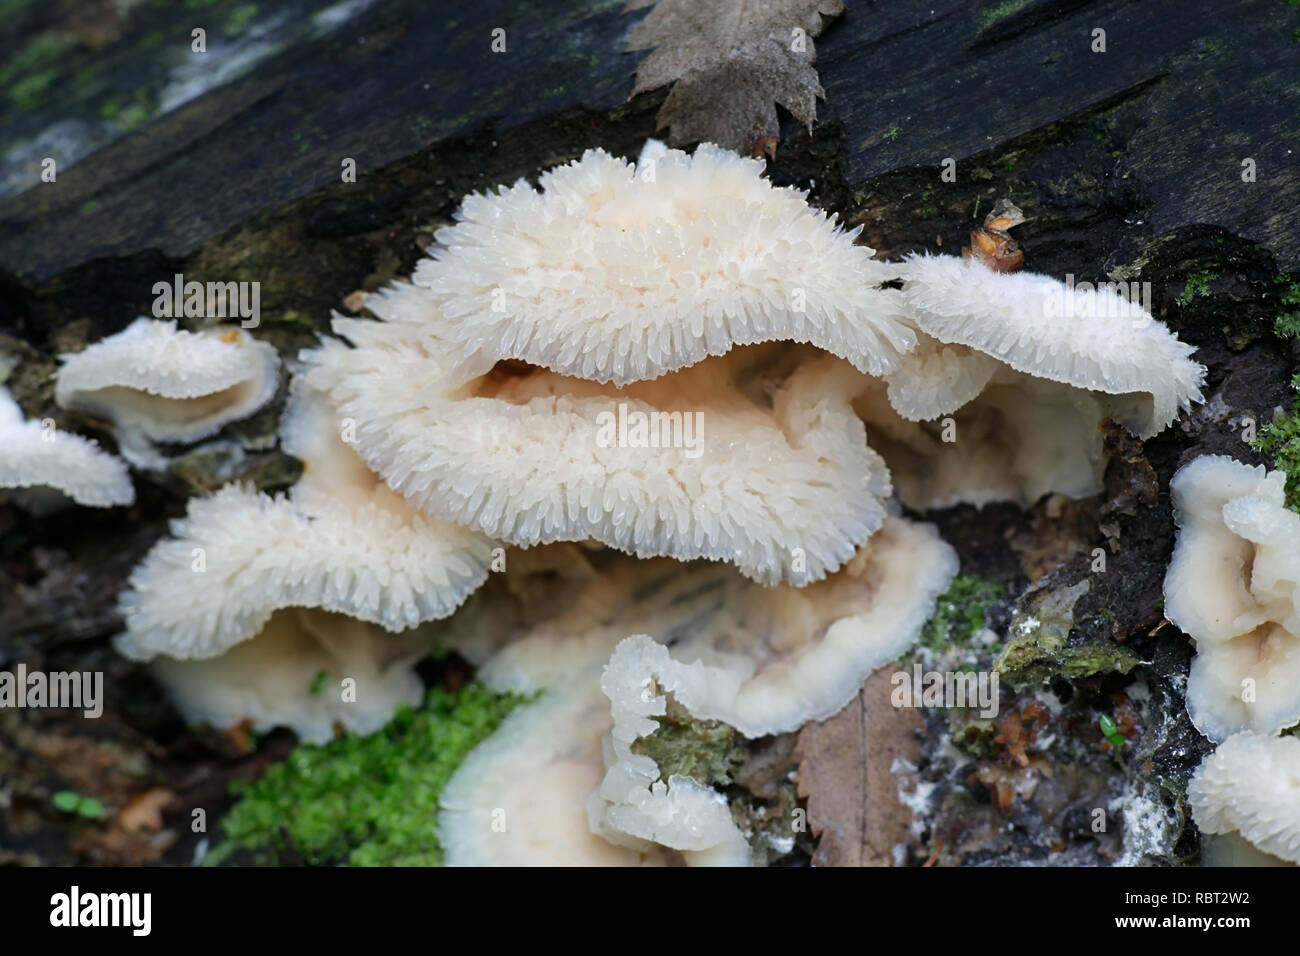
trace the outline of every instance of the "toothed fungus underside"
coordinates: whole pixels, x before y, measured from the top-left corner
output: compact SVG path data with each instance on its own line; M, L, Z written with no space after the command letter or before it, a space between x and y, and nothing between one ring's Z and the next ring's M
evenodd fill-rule
M82 506L107 507L132 504L136 498L125 462L99 448L96 442L78 435L56 429L50 421L25 420L21 409L6 389L0 387L0 489L9 489L8 497L38 514L57 509L70 500Z
M1142 440L1160 432L1181 412L1202 399L1203 367L1191 359L1192 350L1134 301L1114 289L1069 285L1039 274L993 271L978 260L944 256L913 256L899 267L905 311L917 331L918 345L883 382L866 387L856 406L869 425L868 441L886 457L903 502L918 509L1005 500L1028 504L1050 491L1083 498L1099 492L1106 462L1100 426L1104 418L1113 418Z
M698 717L727 720L751 736L794 729L808 720L831 716L856 694L867 674L911 647L957 569L956 556L930 527L890 517L872 542L828 580L803 588L758 586L723 565L617 559L591 578L564 612L534 628L489 659L480 670L480 678L496 692L545 692L539 702L516 711L495 737L470 756L445 793L440 836L451 863L544 864L550 855L562 861L643 863L672 861L649 853L652 844L669 848L689 863L741 862L739 847L717 813L717 797L697 782L659 781L642 759L629 766L599 740L614 726L610 703L601 692L601 671L624 637L642 635L625 644L643 683L652 681ZM607 839L590 844L592 829L584 829L580 809L590 796L590 827ZM507 833L492 832L492 811L505 814ZM603 805L623 807L607 815ZM610 838L625 852L611 851Z
M913 334L897 313L897 295L877 287L890 278L890 269L853 241L861 229L845 233L830 216L809 206L803 192L775 187L762 176L765 164L704 143L692 155L670 149L639 169L598 149L540 176L540 192L524 181L496 192L467 196L454 224L438 231L430 257L417 264L412 280L430 291L432 305L446 318L453 364L478 356L525 361L565 375L620 385L658 377L745 344L773 341L809 342L871 374L888 373L914 344Z
M350 349L335 339L304 355L312 382L330 392L340 419L358 422L355 448L371 467L421 511L520 546L591 539L641 557L705 558L730 562L762 583L818 581L841 565L881 524L890 487L883 461L867 447L863 428L848 402L861 380L847 362L813 353L793 370L781 346L745 347L662 378L617 389L519 364L475 369L475 377L463 381L441 369L433 346L391 339ZM375 323L338 319L334 330L356 341L375 341ZM376 304L383 308L417 294L400 287Z
M348 727L375 729L399 705L419 698L420 684L408 666L427 649L427 641L411 630L451 613L486 578L493 542L479 534L421 515L365 468L335 430L332 413L319 394L298 383L282 426L284 447L304 460L304 475L288 494L274 497L237 484L191 501L185 518L173 522L170 537L157 543L134 572L119 602L127 629L114 640L119 652L141 661L157 658L155 671L183 711L223 727L249 716L258 726L289 725L309 739L321 740L327 712ZM355 677L363 707L342 700L338 688L343 677ZM322 669L329 675L327 694L308 692Z

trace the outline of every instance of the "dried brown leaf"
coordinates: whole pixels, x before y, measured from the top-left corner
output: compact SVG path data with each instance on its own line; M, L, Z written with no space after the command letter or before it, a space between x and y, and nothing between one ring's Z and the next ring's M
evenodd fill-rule
M780 132L775 106L778 102L810 128L816 117L816 98L825 96L814 67L815 49L811 38L822 31L824 17L835 17L845 10L842 0L657 0L629 0L624 12L655 5L630 36L626 51L653 50L638 67L634 94L675 83L658 116L658 128L668 127L673 145L707 140L749 156L761 139L765 151L773 151Z
M912 812L899 798L899 786L908 786L911 773L895 771L895 761L904 761L915 767L921 753L917 731L925 727L918 710L891 706L891 668L886 666L867 679L857 697L830 720L806 725L800 733L794 756L798 763L799 795L806 797L810 828L820 839L812 864L822 866L893 866L893 846L909 843Z

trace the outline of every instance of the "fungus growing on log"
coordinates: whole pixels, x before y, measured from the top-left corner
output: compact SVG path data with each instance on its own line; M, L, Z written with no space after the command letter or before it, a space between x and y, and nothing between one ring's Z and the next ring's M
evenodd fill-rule
M1201 456L1179 470L1169 485L1179 533L1164 583L1165 616L1197 642L1187 686L1187 709L1196 727L1216 742L1246 730L1270 736L1300 721L1300 516L1285 507L1285 473L1246 465L1222 456Z
M282 426L284 448L304 460L304 475L287 496L271 496L237 484L191 501L186 517L172 523L172 536L157 543L133 573L119 603L127 627L114 644L123 655L142 660L161 658L155 670L184 712L226 720L240 712L258 722L287 723L305 736L320 737L320 706L307 691L320 670L371 683L356 694L378 693L385 703L368 709L342 706L331 712L346 726L376 728L375 713L391 715L398 703L419 699L419 682L392 675L394 650L405 648L404 664L412 663L410 634L404 641L383 632L406 632L451 613L486 578L493 542L461 527L423 517L368 471L340 437L320 394L297 383Z
M773 341L807 342L847 360L869 375L890 372L915 341L898 313L897 293L878 288L892 272L826 214L810 207L801 191L775 187L761 176L765 164L704 143L692 155L669 149L638 168L596 148L578 160L542 173L539 192L526 182L465 198L456 224L437 231L432 256L416 265L414 283L429 290L432 305L445 318L453 363L479 358L522 360L564 375L619 385L655 378L742 345Z
M0 490L8 489L7 496L29 510L39 514L55 510L71 501L83 506L106 507L133 504L135 494L126 465L118 458L104 451L92 440L55 428L52 421L25 420L21 409L6 389L0 387Z
M1197 826L1209 834L1238 833L1259 850L1293 864L1300 864L1300 737L1291 736L1277 737L1249 732L1229 736L1199 767L1188 784L1188 797Z
M516 363L476 368L471 379L449 376L436 358L436 346L369 328L377 324L340 319L335 331L366 343L352 349L333 339L304 354L312 383L329 392L341 418L357 422L355 449L378 474L426 514L453 521L518 546L591 539L642 557L704 558L730 562L763 583L818 581L840 566L880 527L890 486L883 462L866 444L865 431L849 405L861 377L848 363L813 351L769 345L738 349L661 378L619 389ZM385 310L419 295L408 285L372 301Z
M1019 210L1004 201L975 232L964 257L913 255L898 267L905 310L919 343L883 381L866 386L855 405L869 426L869 440L888 461L903 502L916 509L1007 500L1028 504L1051 491L1079 499L1100 492L1106 460L1100 423L1112 418L1144 441L1166 428L1180 412L1201 401L1205 368L1191 359L1193 350L1147 312L1131 285L1061 282L1048 276L1019 271L1025 257L1006 230L1023 220Z
M137 467L156 468L166 463L153 444L157 442L190 443L217 433L226 423L248 417L273 397L279 384L279 357L272 345L258 341L241 328L216 327L193 333L178 329L174 320L166 322L140 317L121 332L95 343L78 353L64 355L56 377L55 399L62 406L111 421L124 456Z

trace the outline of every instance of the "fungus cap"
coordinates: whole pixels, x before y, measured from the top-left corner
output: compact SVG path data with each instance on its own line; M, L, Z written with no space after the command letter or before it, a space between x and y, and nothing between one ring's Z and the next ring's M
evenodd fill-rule
M1135 302L1111 289L1084 286L1072 287L1039 273L997 273L976 262L949 256L912 256L900 268L904 282L903 299L918 330L942 343L964 346L995 359L1021 373L1105 395L1108 413L1142 440L1159 432L1194 402L1200 402L1205 369L1190 358L1193 350ZM954 376L951 362L914 363L898 375L933 375L936 387L943 388L938 376ZM897 410L908 418L918 410L901 401Z
M624 655L697 718L725 721L750 738L796 730L808 721L829 719L854 697L868 674L906 652L915 643L937 600L958 570L957 556L932 527L891 516L878 533L845 567L823 582L800 588L784 586L762 590L731 575L714 575L710 588L712 614L660 644L643 634L623 642L614 656Z
M1257 848L1283 860L1300 864L1300 737L1290 736L1278 737L1246 732L1228 737L1197 769L1188 784L1188 796L1197 826L1208 833L1219 834L1236 831Z
M690 609L658 598L659 588L678 570L672 562L652 562L647 566L627 559L598 577L571 547L550 546L541 550L572 560L584 568L574 576L587 582L562 613L543 621L525 622L526 632L490 658L477 675L493 691L540 695L537 700L516 708L489 738L472 751L458 768L441 795L438 834L448 865L581 866L663 865L671 861L662 847L615 845L592 831L583 806L603 776L602 741L611 724L609 703L600 690L600 671L631 617L659 612L680 622ZM521 594L532 589L523 579L541 568L508 557L505 575ZM646 605L637 605L636 596L642 588L651 594ZM474 635L457 634L456 642L478 643ZM459 630L473 629L478 622L467 619Z
M846 233L795 189L775 187L761 176L764 164L703 143L692 156L670 149L636 167L597 149L540 176L540 193L526 182L465 198L456 224L437 231L433 257L419 262L412 279L430 291L436 306L449 321L453 365L477 355L526 361L564 375L620 385L654 378L746 344L778 340L806 342L846 359L869 375L889 372L915 343L912 331L900 320L897 292L876 288L890 278L890 268L872 259L872 250L853 244L859 230Z
M134 572L119 603L128 628L115 641L122 654L142 660L159 653L176 658L211 658L256 635L278 609L293 607L320 608L398 631L450 614L486 577L494 544L482 535L418 514L367 470L335 430L333 415L320 394L297 384L282 426L286 449L305 458L303 479L286 495L273 497L246 486L228 485L211 495L190 500L186 517L172 523L171 537L158 542Z
M55 400L63 407L86 412L113 422L125 453L147 467L157 467L161 458L152 449L151 442L190 442L213 435L225 424L251 415L274 395L278 385L279 357L271 345L258 341L241 328L217 327L194 333L178 329L175 322L140 317L121 332L93 344L77 354L65 354L56 376Z
M94 441L72 433L55 429L52 422L25 420L21 409L6 389L0 387L0 489L11 489L16 500L38 512L46 511L67 499L84 506L105 507L133 504L135 496L127 467L120 459L100 449Z
M658 770L627 754L633 738L654 731L647 699L630 699L620 688L632 680L641 692L649 681L701 718L727 719L750 736L785 730L834 713L856 693L867 673L910 647L956 568L956 558L931 528L890 518L870 545L829 580L806 588L761 588L724 565L604 556L599 570L572 576L583 583L562 612L534 626L493 654L478 675L494 691L547 692L539 703L518 709L495 736L469 757L444 794L439 834L451 863L545 864L550 854L569 862L669 863L668 847L688 863L748 862L748 852L723 819L713 791L685 778L660 781ZM588 825L606 838L593 846L578 826L586 799ZM492 831L492 810L504 810L507 833ZM619 738L602 748L597 741L617 725ZM602 671L608 681L627 679L601 694ZM462 631L475 629L473 621L460 617ZM621 856L606 841L617 841Z
M311 365L310 380L331 392L340 416L358 422L356 450L388 483L424 512L524 547L556 541L592 539L642 557L662 555L728 561L763 583L816 581L841 565L880 525L890 487L884 463L867 447L861 423L848 403L861 378L847 363L821 354L790 370L788 349L770 345L738 350L666 377L619 390L529 367L484 370L470 381L451 376L417 344L349 349L332 339L302 357ZM364 322L335 325L349 336Z
M1201 456L1179 470L1169 485L1179 532L1164 583L1165 616L1197 642L1187 688L1187 709L1196 727L1216 742L1242 730L1273 734L1300 721L1300 516L1285 507L1285 475L1220 456Z

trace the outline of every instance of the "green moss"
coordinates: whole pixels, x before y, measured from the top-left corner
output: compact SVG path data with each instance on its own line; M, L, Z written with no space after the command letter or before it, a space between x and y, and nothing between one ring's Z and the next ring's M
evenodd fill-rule
M258 12L258 5L253 3L247 3L237 6L226 18L222 27L223 33L228 36L235 36L243 32L256 16Z
M995 719L981 717L976 709L968 708L952 708L949 712L949 731L953 745L966 754L977 757L985 757L993 755L997 750L996 738L999 732L998 724Z
M688 776L707 786L727 785L732 782L736 769L744 759L743 741L732 727L722 722L694 719L670 698L668 713L657 719L659 726L655 732L634 742L633 752L651 757L659 767L661 780L675 775Z
M97 819L104 816L105 809L102 803L96 798L84 796L73 791L65 790L54 794L51 801L55 808L66 813L73 813L88 819Z
M1300 308L1295 308L1278 316L1275 322L1274 331L1279 337L1288 338L1300 337ZM1275 277L1275 282L1286 287L1282 292L1281 301L1284 306L1300 306L1300 281L1294 281L1291 275L1284 273Z
M1252 447L1269 457L1274 468L1282 470L1287 476L1286 484L1287 506L1300 513L1300 393L1294 401L1291 413L1260 427ZM1292 380L1292 387L1300 391L1300 374Z
M1181 307L1186 307L1197 297L1206 297L1210 295L1210 286L1218 277L1216 273L1208 271L1199 271L1189 275L1183 290L1176 298L1176 303Z
M1300 513L1300 373L1292 378L1291 385L1297 393L1290 413L1260 427L1252 447L1270 458L1273 468L1282 470L1287 476L1286 484L1287 506ZM1281 314L1275 321L1274 330L1278 336L1287 339L1300 337L1300 309ZM1276 277L1275 282L1286 286L1280 298L1284 306L1300 305L1300 284L1284 273Z
M36 35L6 62L0 64L0 88L8 88L11 99L19 105L29 101L45 89L50 84L68 52L78 44L75 37L70 34L54 31L46 31Z
M51 69L27 75L13 84L10 90L11 99L20 110L27 110L32 109L39 104L42 95L55 78L55 71Z
M1068 639L1074 623L1074 606L1090 589L1090 581L1086 579L1071 586L1031 594L1017 606L1008 629L1009 637L994 665L1003 680L1014 686L1046 682L1058 676L1072 680L1109 672L1127 673L1142 661L1139 657L1121 645L1108 641L1095 641L1071 645Z
M1001 0L1003 1L992 5L980 11L978 17L979 28L982 32L996 23L1014 14L1028 5L1032 0Z
M204 862L217 864L238 850L250 851L260 862L276 862L290 849L309 865L439 865L444 857L436 835L439 796L455 769L476 745L488 736L523 698L514 695L498 696L476 683L453 693L432 689L420 710L402 709L385 728L369 736L348 735L323 746L301 745L254 783L231 785L241 799L221 822L227 839Z
M882 141L892 141L898 138L900 131L898 126L892 126L881 135Z
M946 592L939 597L934 613L923 629L921 639L922 645L936 650L955 644L964 646L987 626L986 613L1005 596L1006 590L1000 583L971 574L961 573L956 576Z

